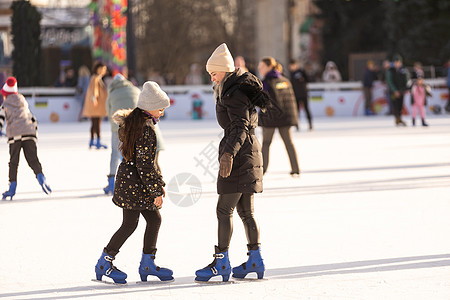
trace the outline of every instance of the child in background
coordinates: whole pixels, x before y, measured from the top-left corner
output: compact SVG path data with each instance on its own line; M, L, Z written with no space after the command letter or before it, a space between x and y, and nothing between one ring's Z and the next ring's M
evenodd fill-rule
M427 96L431 96L430 90L431 92L430 86L426 85L423 77L419 76L414 83L411 89L411 94L412 116L412 125L415 126L415 118L419 110L422 121L422 126L429 126L425 121L425 107L427 104Z
M25 157L29 165L35 174L39 183L46 194L52 193L42 172L42 168L37 155L37 122L28 107L28 104L24 96L18 93L17 80L13 77L9 77L1 90L4 99L3 104L0 108L0 133L6 119L7 124L6 131L10 151L9 174L9 181L10 183L9 190L2 194L2 201L9 197L11 201L15 194L17 185L17 174L21 148L23 149Z

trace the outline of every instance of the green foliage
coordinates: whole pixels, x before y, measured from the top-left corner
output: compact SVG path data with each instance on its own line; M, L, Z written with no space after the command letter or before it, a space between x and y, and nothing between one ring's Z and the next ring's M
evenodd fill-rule
M342 72L343 77L347 78L348 57L351 53L374 52L388 52L388 58L397 53L402 55L406 64L410 65L415 61L419 61L426 65L441 65L450 58L450 0L429 0L387 1L374 0L354 1L334 0L314 0L315 5L322 11L317 17L325 20L322 35L324 49L322 55L324 63L329 60L335 61Z
M40 81L41 42L40 38L41 32L40 25L41 15L34 6L31 5L29 1L21 0L17 1L12 1L11 8L13 12L11 23L12 23L12 32L14 49L12 53L13 67L13 74L17 79L20 86L32 86L39 85Z
M385 28L389 34L388 49L388 54L401 53L403 56L406 64L411 64L415 61L420 61L425 64L430 65L441 65L450 58L450 2L445 0L432 1L430 0L408 0L395 3L385 2L387 20Z
M344 78L347 79L348 67L348 57L349 53L372 52L384 51L386 41L384 35L382 23L384 11L380 1L375 0L361 1L341 1L315 0L314 3L321 9L321 13L318 17L324 19L324 24L322 36L324 49L322 55L324 64L330 60L336 63Z

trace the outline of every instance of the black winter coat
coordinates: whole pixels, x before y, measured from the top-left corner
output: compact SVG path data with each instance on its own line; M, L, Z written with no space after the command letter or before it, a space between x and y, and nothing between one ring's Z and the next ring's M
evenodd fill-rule
M291 82L295 96L298 101L307 101L308 95L307 83L309 82L308 77L305 71L301 69L297 69L296 71L291 72Z
M391 91L394 92L394 91L405 92L408 88L407 83L409 79L409 73L406 68L405 69L403 66L398 69L394 68L396 67L392 67L388 70L387 77L387 82Z
M271 104L265 112L260 111L259 116L259 125L263 127L283 127L298 126L298 112L297 105L291 82L279 73L275 71L270 71L263 80L264 88L268 91L271 100Z
M135 152L133 158L129 161L123 160L119 166L116 177L113 197L112 202L121 208L133 210L156 210L154 203L155 198L164 194L163 186L165 186L161 173L155 168L156 138L153 121L149 118L145 124L143 131L143 136L136 141L135 146ZM114 119L118 118L115 114Z
M223 179L219 174L217 182L217 190L218 194L238 193L254 193L262 192L263 164L261 146L254 132L258 122L258 116L255 107L258 98L264 98L268 101L267 94L263 92L262 85L258 78L248 72L244 73L242 70L238 70L225 77L221 85L221 94L217 95L218 87L216 87L216 113L219 125L224 129L224 136L221 141L219 147L219 160L222 154L226 152L232 154L233 158L233 164L231 173L229 177Z

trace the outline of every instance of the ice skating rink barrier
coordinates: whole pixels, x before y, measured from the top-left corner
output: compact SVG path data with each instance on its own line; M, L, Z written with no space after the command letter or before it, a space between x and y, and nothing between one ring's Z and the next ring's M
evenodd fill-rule
M361 82L342 82L338 83L308 83L309 95L309 104L311 112L314 117L353 116L359 116L364 115L364 99ZM82 101L75 98L75 88L32 87L24 88L19 88L19 92L25 96L29 103L30 108L40 122L76 122L82 107ZM215 104L211 85L190 86L186 85L178 86L162 86L171 99L171 106L164 115L167 120L207 119L215 119ZM426 83L432 87L432 96L428 100L427 114L442 112L449 96L445 78L427 79ZM388 103L386 85L376 80L373 89L373 108L377 114L385 114L388 110ZM409 92L405 97L404 115L410 113L410 97Z

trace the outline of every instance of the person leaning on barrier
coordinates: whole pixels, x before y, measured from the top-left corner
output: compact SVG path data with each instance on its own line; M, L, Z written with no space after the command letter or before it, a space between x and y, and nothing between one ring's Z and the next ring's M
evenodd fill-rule
M365 109L364 114L367 116L373 115L375 114L372 107L372 93L373 83L377 78L374 61L370 60L368 61L367 61L365 70L363 76L363 90L365 101Z

